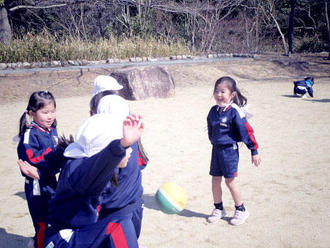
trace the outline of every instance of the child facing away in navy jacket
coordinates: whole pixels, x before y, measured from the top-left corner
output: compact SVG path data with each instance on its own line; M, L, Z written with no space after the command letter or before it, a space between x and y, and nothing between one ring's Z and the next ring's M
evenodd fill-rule
M314 78L312 77L307 77L303 79L305 80L294 81L294 95L300 97L305 97L307 93L308 93L310 97L312 97L314 96L313 92Z
M208 222L212 223L217 221L226 216L226 212L223 206L222 197L222 191L221 184L223 176L226 184L230 191L235 204L235 212L233 218L229 221L233 225L239 225L244 223L248 217L249 213L243 203L240 192L235 180L238 174L238 165L239 159L238 142L244 142L251 151L251 156L252 162L255 166L259 166L261 159L258 153L258 145L254 136L254 132L247 120L245 114L241 108L246 105L247 99L241 93L237 87L235 80L230 77L221 77L216 82L214 87L213 96L217 104L211 108L207 117L208 135L210 141L213 147L209 174L212 176L212 189L214 204L215 207L212 213L208 218Z
M134 145L141 136L144 126L140 116L130 115L123 121L112 114L97 114L88 118L79 129L76 136L76 141L67 147L64 154L68 159L63 168L60 175L58 185L54 196L50 202L50 225L47 230L46 241L46 247L65 247L69 248L88 247L107 247L112 248L123 247L138 248L136 229L132 220L132 213L129 209L111 214L104 215L101 219L99 216L99 206L105 201L103 193L111 180L115 170L122 169L129 165L132 151L137 149ZM135 163L135 167L138 171L139 169ZM136 194L142 194L141 190Z

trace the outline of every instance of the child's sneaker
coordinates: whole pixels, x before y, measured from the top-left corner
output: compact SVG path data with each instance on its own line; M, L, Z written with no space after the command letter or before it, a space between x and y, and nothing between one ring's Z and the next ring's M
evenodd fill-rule
M213 209L211 216L209 216L207 220L208 220L209 223L213 223L218 221L226 216L226 212L225 209L221 210L217 209Z
M235 210L234 216L233 217L230 221L230 224L235 225L240 225L244 223L249 216L249 212L247 210L243 211Z

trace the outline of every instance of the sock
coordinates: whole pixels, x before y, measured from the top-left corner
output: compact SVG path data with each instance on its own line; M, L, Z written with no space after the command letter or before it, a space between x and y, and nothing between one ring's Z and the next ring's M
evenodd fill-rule
M241 205L237 206L235 206L235 209L243 212L246 210L243 203Z
M215 208L221 210L223 210L223 202L219 202L221 203L214 203Z

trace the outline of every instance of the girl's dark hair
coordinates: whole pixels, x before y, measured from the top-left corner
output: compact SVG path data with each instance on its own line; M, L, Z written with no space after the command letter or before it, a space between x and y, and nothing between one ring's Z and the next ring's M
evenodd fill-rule
M314 78L312 77L305 77L304 79L305 81L309 80L314 83Z
M97 108L100 101L103 97L107 95L111 95L118 94L117 91L110 90L106 90L94 95L90 101L90 114L91 116L97 114ZM150 161L145 151L140 139L138 141L138 150L142 159L146 162ZM111 182L112 184L117 187L119 185L118 181L118 177L115 171L111 179Z
M47 105L51 102L53 102L55 109L56 107L56 102L54 96L48 91L36 91L38 92L33 92L31 95L26 109L20 118L19 127L19 132L18 136L20 137L23 136L26 130L29 126L27 119L27 114L29 114L29 111L36 112L40 109L41 109ZM51 126L56 129L57 123L56 118Z
M240 91L237 87L236 81L232 78L228 76L226 76L219 78L215 83L214 89L213 93L215 93L218 85L224 82L225 83L226 83L228 87L231 92L236 92L236 96L233 98L233 102L237 104L239 107L243 106L247 104L247 99Z
M101 99L102 98L107 95L112 95L117 94L117 92L112 90L105 90L107 91L103 91L93 96L91 100L90 101L90 114L91 116L95 114L97 114L97 108L99 103Z

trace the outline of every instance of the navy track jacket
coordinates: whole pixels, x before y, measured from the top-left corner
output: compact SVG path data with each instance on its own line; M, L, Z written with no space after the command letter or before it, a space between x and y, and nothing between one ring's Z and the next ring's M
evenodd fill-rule
M127 212L131 211L142 204L142 193L143 195L142 178L141 169L139 168L138 159L138 149L137 142L131 146L132 148L132 152L129 160L125 168L116 168L116 171L118 179L118 186L114 186L110 181L102 194L102 200L100 216L103 215L107 215L119 211L123 212Z
M297 81L294 81L294 92L295 94L297 90L297 93L303 94L304 90L301 91L303 92L299 92L302 90L300 89L305 89L312 98L313 96L313 90L312 85L313 87L313 81L309 80L301 80Z
M126 154L126 150L121 145L119 140L114 140L100 152L90 157L70 159L69 158L63 167L60 175L57 188L54 196L50 202L50 225L56 230L67 229L65 228L73 229L80 228L96 222L98 216L97 207L100 203L100 198L101 194L111 178L116 167Z
M56 181L55 174L59 172L62 163L61 158L58 153L55 147L56 147L58 139L57 131L54 127L46 130L42 128L38 125L32 121L31 127L26 130L24 134L21 138L17 148L18 158L23 160L38 168L38 172L40 177L39 183L41 192L49 191L50 189L55 190L57 182ZM21 173L31 183L33 179Z
M233 103L222 110L217 104L211 108L207 117L208 135L209 139L213 145L227 145L234 144L241 141L245 143L247 147L251 150L251 154L254 155L258 154L258 145L254 136L254 132L252 128L248 122L243 111L234 103Z

